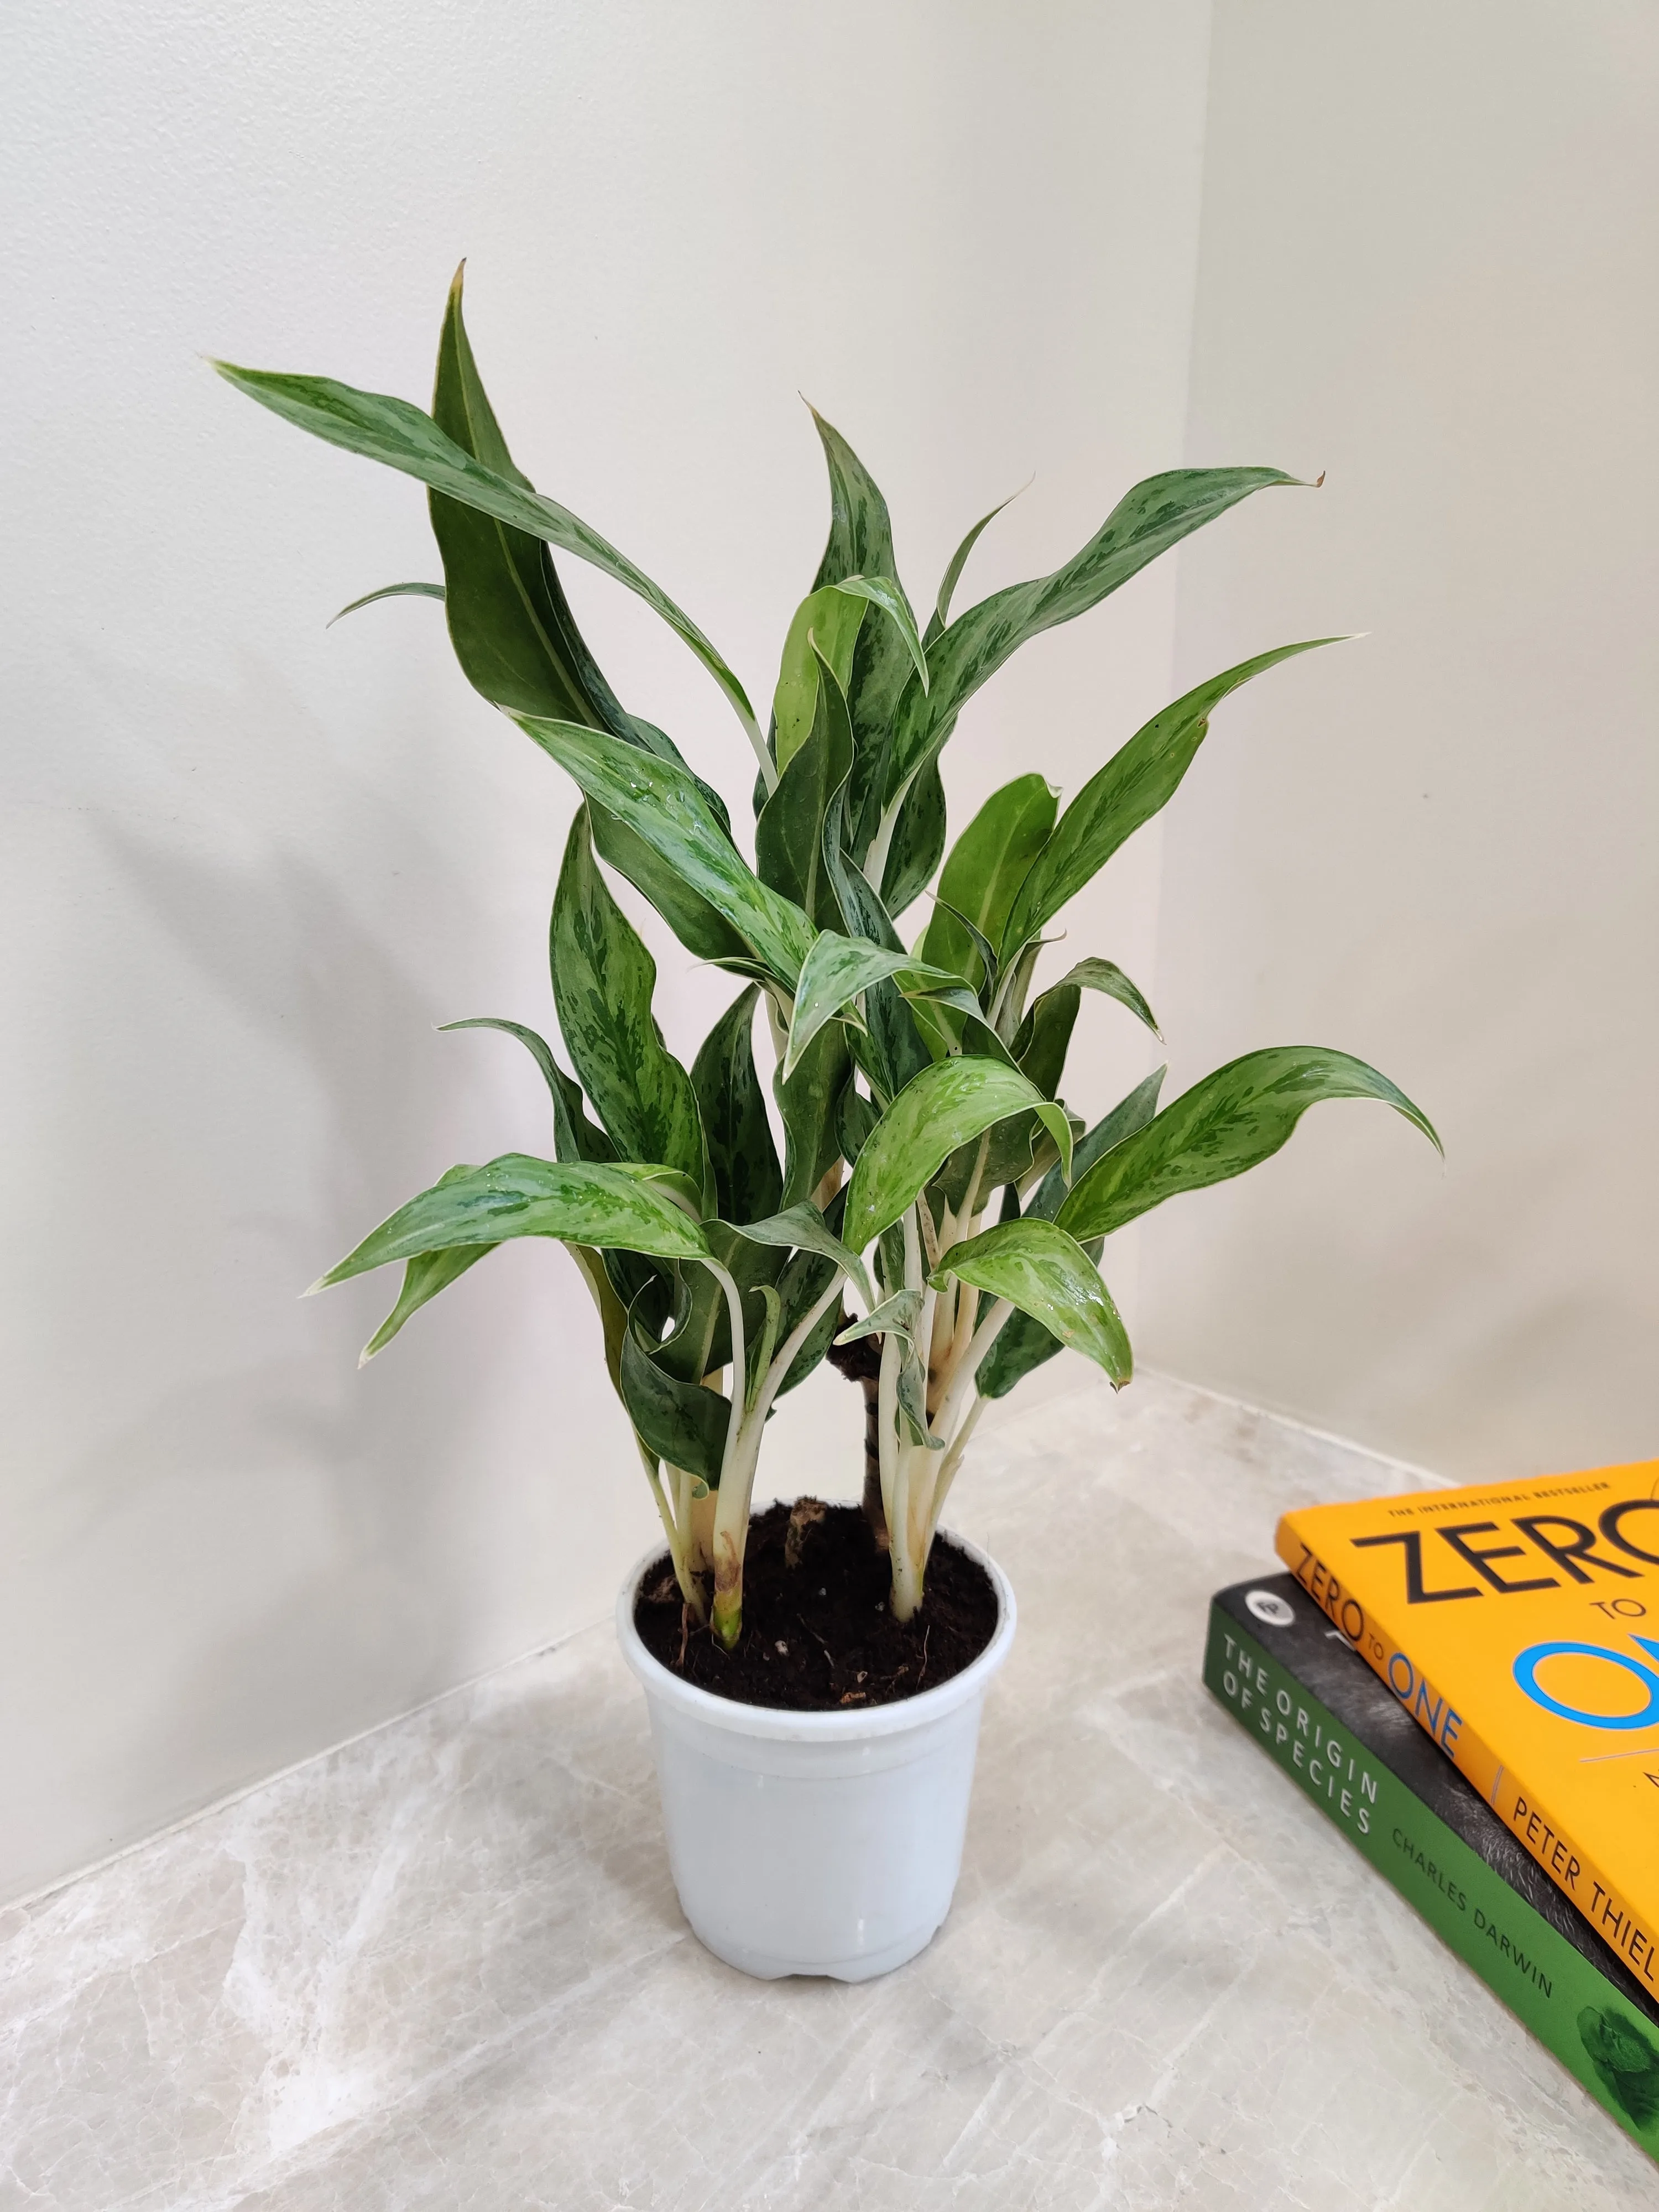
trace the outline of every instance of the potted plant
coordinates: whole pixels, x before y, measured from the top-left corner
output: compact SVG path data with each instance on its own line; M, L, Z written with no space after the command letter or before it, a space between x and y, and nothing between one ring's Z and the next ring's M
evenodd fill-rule
M1112 961L1090 956L1038 988L1045 933L1119 848L1172 796L1230 692L1322 639L1266 651L1187 692L1115 750L1066 806L1036 773L1005 784L948 848L940 756L963 706L1026 639L1090 610L1168 548L1256 491L1296 481L1267 467L1176 470L1134 485L1085 547L1053 573L951 614L957 582L988 515L963 539L922 627L899 580L886 502L847 441L815 416L830 477L830 533L817 575L789 626L765 730L735 674L696 624L626 557L514 468L465 335L459 274L444 318L432 411L325 380L216 365L232 384L305 430L424 482L445 580L386 587L440 598L462 671L580 787L550 917L553 1000L574 1077L535 1030L493 1018L534 1056L552 1104L553 1154L454 1167L384 1221L315 1287L400 1261L402 1290L364 1358L502 1241L530 1235L565 1243L595 1300L607 1374L627 1413L666 1545L623 1586L618 1633L650 1702L674 1873L691 1923L714 1950L752 1972L878 1973L920 1949L944 1918L957 1872L981 1701L1013 1632L1012 1593L993 1563L944 1534L941 1518L981 1409L1065 1346L1127 1383L1132 1348L1097 1267L1104 1238L1167 1199L1241 1173L1280 1148L1309 1105L1331 1097L1380 1099L1438 1143L1426 1118L1384 1075L1341 1051L1283 1047L1245 1054L1160 1108L1161 1070L1097 1119L1061 1098L1065 1055L1086 992L1155 1028L1146 999ZM584 559L635 592L677 631L726 696L754 757L753 865L738 848L727 805L661 732L625 710L583 644L561 586L554 552ZM829 1355L861 1382L869 1405L862 1510L803 1500L750 1521L756 1468L774 1404ZM608 890L600 861L635 885L689 951L736 975L741 986L688 1069L667 1050L653 1016L653 960ZM781 1158L753 1053L756 1012L764 1009ZM923 927L907 946L898 924L933 884Z

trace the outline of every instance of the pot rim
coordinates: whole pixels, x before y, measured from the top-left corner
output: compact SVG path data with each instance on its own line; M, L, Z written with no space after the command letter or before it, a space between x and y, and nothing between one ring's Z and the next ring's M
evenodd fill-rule
M776 1741L840 1742L890 1736L927 1727L980 1695L1006 1658L1018 1622L1013 1588L997 1562L976 1545L954 1531L940 1528L934 1540L951 1541L985 1570L997 1595L999 1614L996 1628L983 1650L962 1671L935 1687L904 1699L854 1710L803 1711L755 1705L716 1695L685 1681L661 1664L647 1649L634 1624L634 1609L644 1573L664 1556L665 1547L659 1538L635 1564L619 1590L614 1617L623 1659L650 1696L708 1724L736 1735Z

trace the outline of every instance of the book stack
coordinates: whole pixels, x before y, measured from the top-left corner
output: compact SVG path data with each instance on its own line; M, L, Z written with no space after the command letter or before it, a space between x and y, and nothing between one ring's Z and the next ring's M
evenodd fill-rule
M1275 1544L1289 1571L1224 1589L1212 1601L1204 1673L1207 1686L1273 1759L1650 2154L1659 2154L1659 1462L1565 1476L1297 1510L1280 1522Z

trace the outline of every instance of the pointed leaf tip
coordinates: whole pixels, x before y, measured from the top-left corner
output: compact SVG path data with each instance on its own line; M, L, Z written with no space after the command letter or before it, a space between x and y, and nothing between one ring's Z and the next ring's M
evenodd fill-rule
M331 617L325 628L331 628L347 615L368 605L390 598L416 596L445 600L447 594L445 586L420 581L399 583L377 589L349 603Z

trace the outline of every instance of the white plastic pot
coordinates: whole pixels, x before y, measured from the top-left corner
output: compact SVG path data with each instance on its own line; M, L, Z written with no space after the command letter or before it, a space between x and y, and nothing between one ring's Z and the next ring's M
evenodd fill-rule
M651 1723L671 1865L685 1917L705 1947L732 1966L763 1979L805 1973L856 1982L889 1972L924 1949L946 1917L958 1876L984 1692L1007 1656L1017 1621L1012 1589L1000 1568L975 1547L952 1538L990 1577L999 1600L999 1621L988 1646L959 1674L908 1699L865 1709L801 1712L721 1698L680 1680L649 1654L635 1628L634 1608L643 1577L662 1557L657 1546L626 1580L617 1602L617 1627L624 1657L644 1686Z

